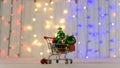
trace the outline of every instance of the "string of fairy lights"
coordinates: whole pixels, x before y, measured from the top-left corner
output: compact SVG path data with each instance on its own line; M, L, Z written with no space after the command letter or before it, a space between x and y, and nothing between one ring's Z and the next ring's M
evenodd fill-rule
M54 37L56 36L55 29L56 31L58 27L62 27L64 31L68 32L66 31L72 32L73 30L73 33L77 40L76 47L76 57L81 57L88 58L92 56L92 57L96 57L96 56L100 58L103 57L114 57L112 58L120 57L119 53L120 49L120 46L116 43L120 41L117 39L117 30L115 29L119 28L115 25L118 24L119 26L119 21L117 18L117 12L120 6L120 1L118 0L111 1L109 0L100 1L100 0L75 0L64 0L66 1L60 0L47 0L47 2L40 0L31 0L31 2L33 5L32 11L33 16L31 15L32 18L31 19L32 23L25 23L24 19L23 21L25 14L25 12L28 12L24 4L25 1L23 0L18 1L19 0L4 0L0 2L5 6L10 2L9 5L10 9L9 10L9 20L10 21L6 20L6 16L2 15L2 13L5 13L0 11L0 56L3 55L4 55L7 57L11 56L11 55L18 58L27 53L30 55L33 53L34 53L38 54L39 51L39 57L40 56L45 56L45 54L49 54L50 51L43 46L46 45L43 40L42 37L44 34L49 35ZM73 12L74 10L73 8L73 11L70 11L70 8L65 8L58 10L57 4L59 3L63 3L64 1L65 3L62 5L67 6L65 4L75 4L75 15ZM79 20L79 15L83 13L81 12L85 12L86 17L85 18L87 19L84 19L86 22L81 23L82 20L80 18ZM75 23L71 23L78 25L76 26L70 27L74 29L72 30L71 28L70 30L66 28L70 25L67 25L68 20ZM19 27L18 31L13 28L12 28L14 24L14 20L13 18L18 15L19 16L18 19L15 19L16 28ZM2 32L3 31L2 27L6 28L9 34L8 35L3 35ZM20 2L15 11L14 8L13 4L17 3ZM96 4L97 8L94 9L98 9L94 15L93 9L95 4ZM86 35L82 35L81 31L79 30L86 30L86 31L82 33L87 33ZM80 2L86 2L86 5L79 5ZM97 20L94 21L93 16L97 16ZM82 41L80 36L83 36L85 39ZM15 40L13 43L13 40L11 40L16 38L19 41ZM29 38L29 42L25 40ZM83 46L83 41L86 41L86 44L85 42ZM6 48L2 48L5 44ZM24 33L28 34L30 35L24 35ZM1 9L3 9L1 5L0 8ZM86 28L88 29L83 29L83 27ZM30 2L27 0L26 0L26 2ZM73 14L70 15L70 13L73 13ZM15 35L15 34L19 34L20 35ZM13 52L13 51L17 51L18 52ZM103 5L100 4L104 3L103 4ZM16 43L19 42L19 44ZM17 48L18 50L15 49ZM57 13L58 11L58 15Z
M35 7L34 8L34 12L37 13L39 11L44 12L42 13L48 14L54 10L52 6L53 6L55 2L54 2L51 0L47 3L46 1L44 4L41 4L39 1L35 0L34 0ZM61 28L65 29L64 22L65 24L65 18L60 18L59 20L59 24L52 23L54 22L54 17L51 13L49 17L48 15L49 19L48 17L49 20L45 19L44 21L46 24L47 25L43 28L48 29L54 30L52 29L55 28L57 30L58 27L63 27ZM33 45L41 46L42 45L41 41L40 43L38 39L36 39L33 41ZM68 11L66 8L64 11L63 9L63 14L67 14L68 12ZM36 22L37 19L35 17L32 19L34 23L35 22ZM35 38L39 35L36 34L34 34L33 37ZM51 35L54 36L52 37L56 36L56 33ZM40 55L43 55L43 52L40 52ZM48 53L51 51L47 50ZM44 10L39 10L39 9L43 9ZM53 28L50 27L54 26L53 27ZM38 29L33 29L36 30ZM48 33L50 34L49 31ZM34 25L34 27L35 27L35 26Z

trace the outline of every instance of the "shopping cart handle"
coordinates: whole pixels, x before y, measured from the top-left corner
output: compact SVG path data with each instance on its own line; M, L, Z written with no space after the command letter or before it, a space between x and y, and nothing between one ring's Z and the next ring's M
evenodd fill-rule
M44 36L44 39L48 39L49 37L48 36Z
M55 39L52 37L44 36L44 39Z

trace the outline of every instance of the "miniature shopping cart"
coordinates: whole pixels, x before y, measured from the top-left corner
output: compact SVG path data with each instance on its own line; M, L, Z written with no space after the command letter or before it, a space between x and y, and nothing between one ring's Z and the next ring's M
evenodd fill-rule
M43 64L47 63L45 64L51 64L53 60L57 62L55 63L59 63L59 60L64 60L66 65L67 64L69 63L72 64L73 62L73 60L71 59L69 59L66 57L68 53L75 51L75 45L76 41L74 42L75 43L70 45L66 44L61 44L55 43L55 38L46 36L44 36L44 38L47 42L48 47L50 52L50 54L47 59L43 58L45 59L42 59L41 63L42 61L42 65ZM52 55L53 56L57 57L55 59L51 59ZM61 58L61 54L62 56L64 53L64 58ZM56 47L56 45L57 45L57 46Z

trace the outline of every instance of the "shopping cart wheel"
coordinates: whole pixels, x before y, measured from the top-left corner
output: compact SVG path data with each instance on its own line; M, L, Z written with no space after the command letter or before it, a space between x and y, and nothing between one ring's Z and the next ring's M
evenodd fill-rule
M59 63L59 60L56 60L56 63Z
M74 63L73 62L72 58L71 60L70 58L70 64Z
M52 64L52 60L48 60L48 64Z
M65 62L65 64L68 64L68 59L66 59Z

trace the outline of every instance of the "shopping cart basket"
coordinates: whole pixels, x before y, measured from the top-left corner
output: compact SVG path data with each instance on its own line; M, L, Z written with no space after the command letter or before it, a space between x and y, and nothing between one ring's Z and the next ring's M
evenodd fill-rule
M55 38L46 36L44 36L44 38L47 42L48 48L50 52L50 54L47 59L43 59L41 60L45 62L42 64L46 63L47 64L51 64L52 62L52 60L55 60L57 64L58 62L59 64L59 60L65 60L65 64L68 64L70 62L72 65L73 61L72 59L69 59L66 57L68 53L75 51L75 47L76 39L74 43L70 45L68 44L61 44L55 43ZM52 56L56 56L56 58L54 59L51 59ZM61 58L61 54L62 56L64 53L64 58Z

